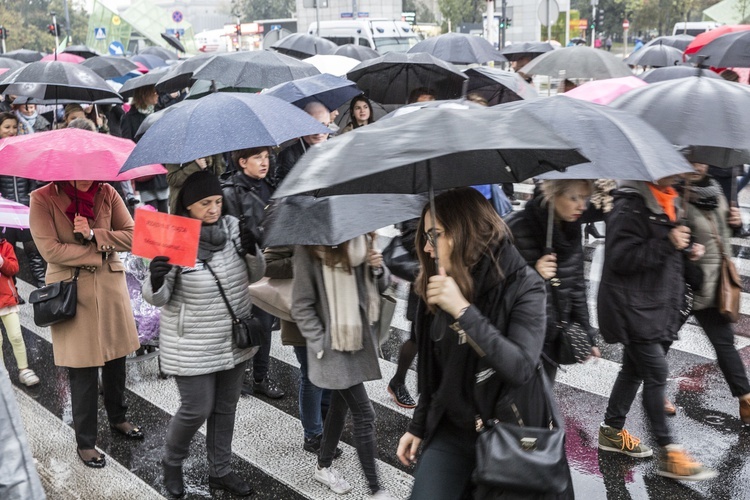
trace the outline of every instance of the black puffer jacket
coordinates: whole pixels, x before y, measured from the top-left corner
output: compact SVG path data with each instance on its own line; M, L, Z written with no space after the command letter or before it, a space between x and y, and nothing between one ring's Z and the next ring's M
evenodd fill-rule
M131 106L128 112L123 115L120 123L121 133L121 137L129 139L138 142L135 138L136 133L141 125L148 115L139 112L135 106ZM166 174L158 174L145 181L140 181L136 179L136 189L139 191L160 191L168 188Z
M27 206L29 206L31 192L38 187L37 181L20 177L10 176L0 176L0 194L2 198L21 203Z
M257 243L262 246L262 230L261 225L269 199L274 190L265 179L258 180L245 175L242 170L234 174L222 184L223 194L223 212L241 219L244 214L244 229L249 230L254 236Z
M684 255L669 241L669 233L674 226L657 202L645 182L625 183L621 190L615 193L614 207L607 220L607 237L605 243L605 255L597 305L600 332L607 343L654 342L672 341L677 339L677 333L682 323L680 311L684 300Z
M584 257L581 239L581 222L562 222L555 224L553 231L552 246L557 258L557 277L560 282L555 291L563 314L559 315L553 299L551 285L547 281L547 326L544 352L555 361L554 347L558 334L557 321L577 322L588 332L591 343L595 345L595 331L590 325L584 274ZM538 260L545 254L547 219L547 205L542 203L543 196L539 195L528 202L523 210L514 212L505 219L513 235L515 245L530 267L534 268Z
M306 151L310 147L304 140L304 138L300 138L290 146L282 150L278 155L275 167L270 182L273 186L278 187Z

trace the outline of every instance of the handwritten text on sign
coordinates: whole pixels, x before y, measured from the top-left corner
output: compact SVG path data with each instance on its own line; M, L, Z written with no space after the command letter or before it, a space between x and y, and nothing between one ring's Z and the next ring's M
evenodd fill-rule
M156 256L168 256L171 264L189 267L195 267L201 226L201 220L182 217L138 208L135 213L135 224L132 248L132 254L147 258L152 258Z

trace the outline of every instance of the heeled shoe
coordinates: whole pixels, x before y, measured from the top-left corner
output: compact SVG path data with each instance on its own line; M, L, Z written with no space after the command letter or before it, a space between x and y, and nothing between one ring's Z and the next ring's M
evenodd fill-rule
M133 427L128 431L123 430L118 426L122 424L110 424L110 428L116 431L120 434L124 436L128 439L137 440L143 440L145 436L141 429L137 426L129 422L122 422L125 423L130 423Z
M589 223L585 225L584 233L587 237L588 238L589 236L595 239L601 239L605 236L601 234L593 223Z
M677 412L677 409L673 403L669 400L665 398L664 403L664 411L666 415L671 416L675 416Z
M168 493L174 498L182 498L185 494L182 466L181 465L175 466L169 465L162 461L163 473L163 479L164 485Z
M231 472L223 476L219 477L209 476L209 487L213 489L225 490L237 496L243 497L250 496L254 491L252 487L235 473Z
M750 398L745 397L739 399L739 410L740 418L744 426L745 425L750 425Z
M106 464L106 459L104 454L100 452L99 456L95 457L91 459L84 459L81 454L81 450L77 448L76 450L77 454L82 462L88 467L98 469L103 468Z

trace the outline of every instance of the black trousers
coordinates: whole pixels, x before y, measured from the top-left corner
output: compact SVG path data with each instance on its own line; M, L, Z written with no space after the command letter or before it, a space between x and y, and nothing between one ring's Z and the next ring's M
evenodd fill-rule
M68 372L71 395L73 423L78 449L92 449L96 446L97 432L98 397L99 392L98 375L99 367L88 367L84 368L68 368ZM124 402L125 383L126 377L125 356L105 363L102 369L102 378L104 393L104 404L110 424L115 425L125 422L127 407Z
M262 326L263 332L262 342L258 350L252 359L253 369L253 380L260 381L264 380L268 372L270 361L270 352L272 340L272 327L275 317L256 306L252 306L252 314L258 319Z
M750 386L744 365L734 345L734 333L731 323L720 314L717 308L710 308L692 312L715 349L719 367L721 370L733 396L739 397L750 393Z

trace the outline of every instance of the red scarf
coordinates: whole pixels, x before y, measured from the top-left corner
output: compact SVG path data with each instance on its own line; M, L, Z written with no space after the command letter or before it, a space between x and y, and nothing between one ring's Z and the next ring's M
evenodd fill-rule
M677 220L676 213L676 208L674 202L677 197L677 193L675 189L671 187L660 187L649 183L648 185L657 202L662 208L665 214L669 217L670 221L674 222Z
M94 219L95 215L93 210L94 206L94 200L95 196L98 191L100 183L95 181L91 186L88 191L82 191L78 190L69 182L63 182L59 184L64 192L71 200L71 204L66 208L65 213L73 223L76 214L90 219Z

